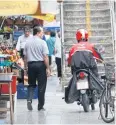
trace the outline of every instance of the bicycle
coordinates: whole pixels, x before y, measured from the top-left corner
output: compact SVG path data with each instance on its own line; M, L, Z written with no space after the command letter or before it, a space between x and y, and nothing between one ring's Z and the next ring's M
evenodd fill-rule
M108 73L108 71L115 68L112 68L113 66L109 64L104 64L105 70L105 75L101 77L104 81L104 88L102 94L100 98L100 104L99 102L100 112L101 118L102 118L104 122L109 123L113 122L114 121L115 113L115 104L114 106L115 100L115 94L113 93L113 89L115 89L115 83L114 85L115 81L115 76L113 79L110 75L112 74ZM107 68L110 67L110 69Z

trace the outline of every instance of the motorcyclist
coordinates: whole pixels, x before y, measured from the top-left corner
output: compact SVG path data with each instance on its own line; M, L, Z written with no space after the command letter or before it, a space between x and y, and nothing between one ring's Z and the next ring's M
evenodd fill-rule
M72 46L72 48L70 50L68 60L68 65L71 66L72 70L72 74L75 70L80 69L84 68L83 69L87 68L91 69L91 70L95 75L96 76L98 77L98 71L97 67L96 60L100 62L102 62L103 59L102 58L100 54L93 44L89 43L88 40L88 36L89 36L87 31L84 29L79 29L78 31L77 29L76 35L76 39L78 43L76 45Z

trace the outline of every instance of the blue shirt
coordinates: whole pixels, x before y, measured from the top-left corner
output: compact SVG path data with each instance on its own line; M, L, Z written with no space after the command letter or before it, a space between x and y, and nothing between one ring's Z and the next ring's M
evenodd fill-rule
M56 38L55 37L51 37L47 40L46 41L48 48L49 52L49 56L52 56L54 51Z

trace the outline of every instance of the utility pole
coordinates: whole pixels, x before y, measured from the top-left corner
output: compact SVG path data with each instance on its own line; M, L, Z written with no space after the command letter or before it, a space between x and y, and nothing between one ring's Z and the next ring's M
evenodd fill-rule
M60 2L60 20L61 34L61 55L62 53L61 58L62 70L62 82L63 80L65 73L65 58L64 45L64 24L63 15L64 17L63 12L63 2ZM62 91L64 87L63 82L62 83Z

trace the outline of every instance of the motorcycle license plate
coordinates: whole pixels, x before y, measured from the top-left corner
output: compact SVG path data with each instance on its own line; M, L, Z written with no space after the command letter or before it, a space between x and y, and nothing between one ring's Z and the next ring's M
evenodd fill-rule
M76 84L77 90L88 89L89 87L88 80L86 79L82 79L84 80L79 79Z

